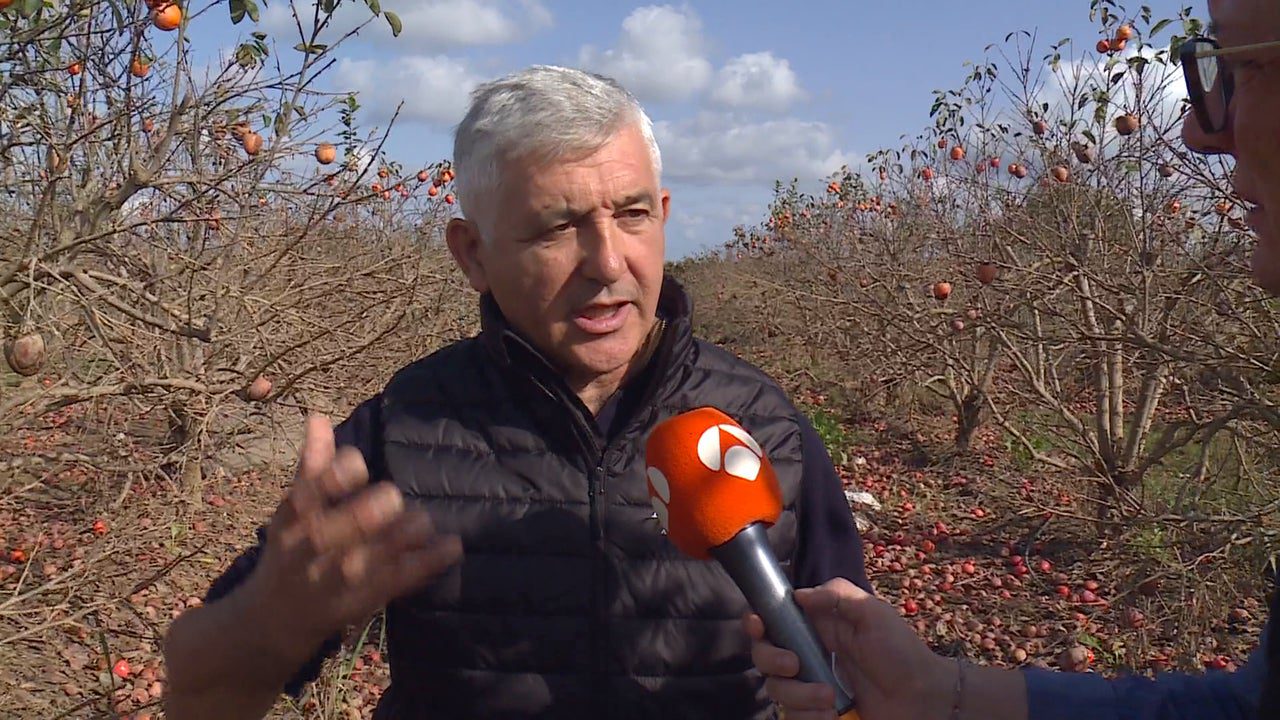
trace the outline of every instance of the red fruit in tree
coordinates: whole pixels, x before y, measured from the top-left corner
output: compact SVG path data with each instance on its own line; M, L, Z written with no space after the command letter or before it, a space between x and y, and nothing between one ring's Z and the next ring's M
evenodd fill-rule
M1122 136L1127 136L1132 134L1138 130L1140 124L1138 118L1131 113L1127 113L1119 116L1115 119L1115 127L1118 134Z
M988 262L984 262L979 265L977 271L977 276L980 282L985 285L989 285L995 281L998 275L998 268L994 263Z
M122 658L112 666L112 673L120 678L127 678L131 673L131 669L129 664L126 659Z

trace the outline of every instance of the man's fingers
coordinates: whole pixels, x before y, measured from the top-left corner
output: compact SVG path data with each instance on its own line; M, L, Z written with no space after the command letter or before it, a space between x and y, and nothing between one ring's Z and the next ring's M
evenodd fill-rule
M319 474L316 480L316 486L323 499L329 503L340 501L368 483L369 473L363 456L357 448L347 446L337 450L329 468Z
M799 671L799 660L797 655L791 651L779 648L766 641L752 642L751 653L753 664L763 673L768 676L775 676L783 678L793 678Z
M390 558L407 551L419 549L425 546L436 537L435 527L428 513L418 508L408 508L385 529L378 541L385 556Z
M366 488L350 499L337 506L318 514L306 518L307 531L314 549L319 554L330 552L361 542L367 542L374 538L403 512L404 502L400 490L390 483L379 483Z
M298 471L298 475L303 478L313 479L329 469L335 455L335 440L332 426L328 418L322 415L309 415L306 422L305 435Z
M834 690L828 685L821 683L810 683L778 677L766 677L765 684L766 692L771 699L785 708L788 720L810 718L835 718L834 706L835 700ZM817 713L810 715L797 714L807 711Z
M747 613L743 618L743 622L744 630L753 641L759 641L764 639L764 627L762 619L757 615L753 613Z
M307 418L304 441L301 449L299 463L292 486L280 508L281 513L289 520L305 517L320 510L323 506L323 496L318 484L320 476L331 470L335 457L333 429L328 419L322 415L312 415Z
M421 548L400 553L385 565L386 572L390 574L389 600L416 590L457 563L461 559L463 552L461 540L457 535L438 535Z

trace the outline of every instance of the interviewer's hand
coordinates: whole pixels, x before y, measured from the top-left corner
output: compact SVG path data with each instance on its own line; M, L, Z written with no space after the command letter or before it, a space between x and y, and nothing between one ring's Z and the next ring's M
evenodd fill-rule
M348 446L336 451L333 428L322 415L308 418L305 441L293 485L271 520L261 558L248 582L254 599L273 620L270 624L282 642L302 642L315 645L349 625L370 617L391 600L418 588L454 564L462 554L458 537L439 535L424 509L407 508L399 490L389 482L371 483L361 452Z
M954 662L935 655L891 607L844 579L834 579L817 588L796 590L795 598L817 631L822 644L837 655L837 671L846 687L853 693L861 720L943 720L948 717L957 670ZM787 720L814 720L835 718L833 689L823 684L793 680L799 669L799 658L792 652L776 647L764 638L764 626L758 615L748 614L744 619L745 628L753 640L752 657L757 668L766 676L766 691L773 700L785 709Z

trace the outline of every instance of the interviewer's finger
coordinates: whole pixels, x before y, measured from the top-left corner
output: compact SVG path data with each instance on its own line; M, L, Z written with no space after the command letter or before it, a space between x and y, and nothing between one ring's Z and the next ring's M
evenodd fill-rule
M816 588L799 589L795 593L796 602L810 615L817 616L824 614L829 616L834 612L842 619L852 624L855 630L864 620L868 602L874 600L873 596L843 578L836 578Z
M810 683L789 679L766 676L765 691L772 700L785 708L788 720L795 718L835 718L834 706L835 700L834 690L830 686L820 683Z
M799 660L796 654L788 650L777 647L766 641L757 641L752 643L751 654L753 663L764 675L785 678L793 678L799 671Z

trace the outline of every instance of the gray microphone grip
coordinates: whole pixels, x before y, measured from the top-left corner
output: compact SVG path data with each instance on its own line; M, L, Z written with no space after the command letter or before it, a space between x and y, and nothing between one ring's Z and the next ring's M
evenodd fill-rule
M729 540L709 552L722 566L741 590L753 611L762 618L767 638L775 645L796 653L800 663L798 678L804 681L826 683L835 690L835 712L842 714L852 708L854 703L833 674L829 654L822 646L814 630L793 597L793 588L784 574L768 541L764 524L756 521Z

